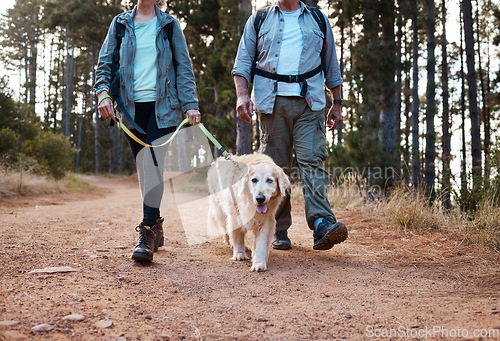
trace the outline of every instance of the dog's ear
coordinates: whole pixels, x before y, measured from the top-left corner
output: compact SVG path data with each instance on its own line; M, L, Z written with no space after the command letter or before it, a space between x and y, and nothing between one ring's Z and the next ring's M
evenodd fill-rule
M278 174L278 181L279 189L281 193L282 197L286 195L286 191L291 188L289 187L291 186L289 178L281 168L280 167Z

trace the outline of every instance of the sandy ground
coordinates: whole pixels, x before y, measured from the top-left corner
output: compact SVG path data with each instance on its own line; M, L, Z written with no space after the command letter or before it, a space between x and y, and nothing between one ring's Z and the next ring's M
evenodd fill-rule
M156 255L152 266L142 266L129 259L138 234L133 230L141 216L141 201L136 180L86 177L97 189L91 193L56 195L0 201L0 340L47 340L304 340L430 339L451 339L455 336L463 336L467 339L500 339L500 255L479 246L470 245L456 236L440 233L417 234L398 230L354 211L336 210L337 218L348 226L350 235L347 241L328 251L312 251L312 233L306 227L302 203L298 201L293 204L293 225L290 231L294 249L287 251L271 251L268 272L250 273L250 261L236 262L230 260L231 252L221 239L196 239L196 232L204 229L203 207L164 211L166 244ZM64 266L76 271L49 273L32 272L38 269ZM82 321L69 321L62 318L71 314L83 315ZM46 323L50 331L36 332L31 328Z

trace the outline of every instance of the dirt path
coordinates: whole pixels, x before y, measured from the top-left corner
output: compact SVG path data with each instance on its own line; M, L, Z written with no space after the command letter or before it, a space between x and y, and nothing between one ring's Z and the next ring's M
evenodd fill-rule
M351 234L346 242L327 252L312 250L312 235L306 227L301 202L294 203L294 224L289 232L294 246L290 251L271 251L269 271L262 273L249 272L250 263L230 261L231 250L218 239L192 245L184 232L179 215L166 212L166 245L156 254L153 266L141 266L131 261L130 254L136 240L135 226L141 215L141 204L137 183L128 179L88 178L97 189L90 193L74 195L58 195L0 201L0 339L107 340L120 337L127 340L176 340L181 339L212 340L315 340L336 339L361 340L390 335L431 339L444 335L446 340L456 335L477 339L474 334L481 332L500 339L500 257L484 248L469 245L454 236L442 234L413 234L395 230L378 221L369 221L363 214L336 209L337 218L348 226ZM47 274L30 272L36 269L61 266L73 267L74 272ZM49 332L33 332L32 327L43 323L54 327ZM84 321L72 322L61 319L70 314L82 314ZM99 320L112 321L111 328L102 328L95 325ZM194 211L191 221L202 219Z

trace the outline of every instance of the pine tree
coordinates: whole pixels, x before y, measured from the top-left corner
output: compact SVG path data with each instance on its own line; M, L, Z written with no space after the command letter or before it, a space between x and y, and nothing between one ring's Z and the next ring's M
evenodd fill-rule
M468 91L469 107L471 123L472 171L473 179L473 186L474 190L478 190L481 186L482 182L481 138L479 120L479 113L477 101L477 83L475 66L475 56L474 37L473 26L472 7L471 0L462 0L463 22L464 26L465 42L466 61L468 72L467 71Z
M435 76L435 69L436 65L435 54L435 5L434 0L426 0L427 10L427 21L426 25L427 29L427 79L426 102L426 141L425 164L425 179L426 189L432 193L435 185L435 168L436 142L434 118L436 114L435 93L436 93Z
M441 14L442 28L443 30L441 39L442 57L442 73L441 78L443 93L442 97L443 113L443 126L442 145L443 153L442 151L443 169L442 181L443 193L443 203L445 208L450 209L451 207L451 199L450 194L452 189L451 186L451 170L450 166L451 156L451 144L450 121L449 96L448 68L448 60L446 28L447 15L446 6L446 0L441 0Z

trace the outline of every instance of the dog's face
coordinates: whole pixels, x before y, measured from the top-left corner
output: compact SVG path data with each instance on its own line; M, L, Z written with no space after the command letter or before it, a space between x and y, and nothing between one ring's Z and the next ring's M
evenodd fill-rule
M247 185L252 196L252 199L256 206L256 211L262 214L266 213L268 209L268 204L271 199L278 196L284 196L286 191L291 186L288 178L281 168L264 163L259 165L251 166L248 170L245 183Z

